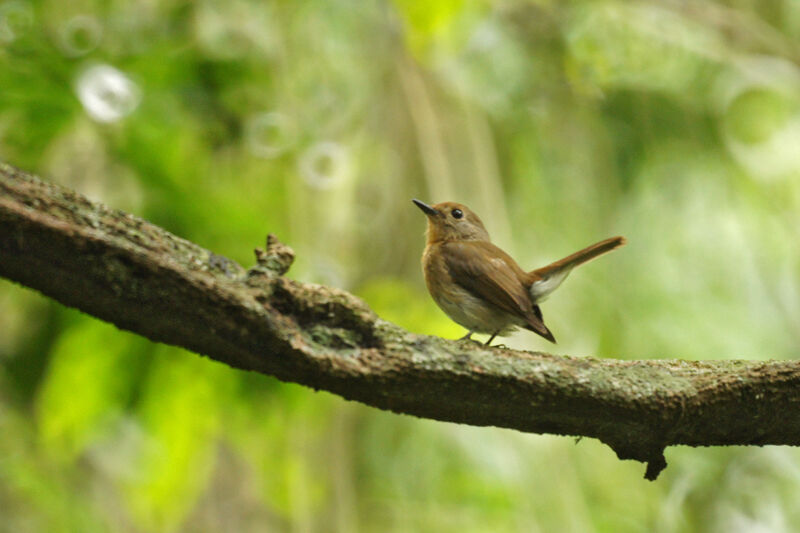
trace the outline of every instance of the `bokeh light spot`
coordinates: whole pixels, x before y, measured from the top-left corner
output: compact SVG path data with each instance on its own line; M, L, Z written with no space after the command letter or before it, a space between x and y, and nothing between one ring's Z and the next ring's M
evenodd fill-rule
M34 19L34 13L32 7L28 2L18 1L10 1L0 4L0 44L7 44L12 42L23 34L33 25Z
M278 112L268 112L256 115L249 120L246 127L246 137L249 150L258 157L267 158L275 158L284 153L295 144L295 128L288 117Z
M79 75L75 85L76 92L87 113L96 121L107 123L114 122L132 113L138 105L141 97L140 89L126 74L109 65L102 64L90 66Z
M299 163L299 168L302 176L310 186L320 189L327 189L333 187L346 175L349 163L347 151L339 144L331 141L323 141L312 146L304 153Z
M102 37L103 29L97 18L89 15L78 15L68 20L59 31L58 36L58 44L64 54L71 57L77 57L85 55L97 47Z

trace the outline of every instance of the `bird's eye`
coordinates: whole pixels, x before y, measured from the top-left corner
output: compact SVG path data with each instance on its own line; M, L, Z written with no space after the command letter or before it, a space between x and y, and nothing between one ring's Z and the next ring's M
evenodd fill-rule
M451 213L451 214L454 218L459 219L463 217L463 212L459 209L453 209Z

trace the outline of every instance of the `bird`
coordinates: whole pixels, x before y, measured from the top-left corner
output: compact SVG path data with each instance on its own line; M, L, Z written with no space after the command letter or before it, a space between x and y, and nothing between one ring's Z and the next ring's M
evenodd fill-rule
M519 327L527 329L554 343L555 337L544 323L543 315L539 304L558 288L573 268L625 244L626 238L618 236L605 239L546 266L527 272L507 253L492 243L483 223L477 214L464 205L456 202L444 202L431 205L414 198L413 202L427 217L426 244L422 257L422 268L427 288L436 304L454 321L468 330L467 334L459 340L469 340L473 333L490 334L487 346L499 335L504 337Z

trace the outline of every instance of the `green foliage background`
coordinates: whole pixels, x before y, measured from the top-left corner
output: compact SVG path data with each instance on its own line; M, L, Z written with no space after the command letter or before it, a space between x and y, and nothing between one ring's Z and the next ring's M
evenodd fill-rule
M703 2L330 0L234 1L5 0L0 3L0 158L118 208L128 210L247 266L253 263L252 251L272 231L299 252L291 277L343 287L364 297L379 314L415 332L455 337L464 333L428 299L419 270L424 219L409 199L463 201L480 213L496 241L531 269L614 233L628 236L629 246L576 272L543 308L559 343L554 347L526 332L506 341L513 347L620 358L794 358L800 338L800 254L797 239L800 217L800 4L791 0ZM0 280L0 531L476 531L797 531L800 523L800 453L789 448L668 449L669 467L655 483L642 480L643 465L619 461L598 442L452 425L393 415L265 377L240 372L174 348L152 344ZM97 77L96 65L113 67L111 78L129 81L120 89Z

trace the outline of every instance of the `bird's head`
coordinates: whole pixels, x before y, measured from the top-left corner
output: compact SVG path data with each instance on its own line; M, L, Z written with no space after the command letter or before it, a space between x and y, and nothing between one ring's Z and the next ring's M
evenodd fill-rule
M427 229L427 243L454 241L489 241L490 237L479 217L467 207L462 204L451 202L443 202L431 206L415 198L413 202L426 214L428 220Z

